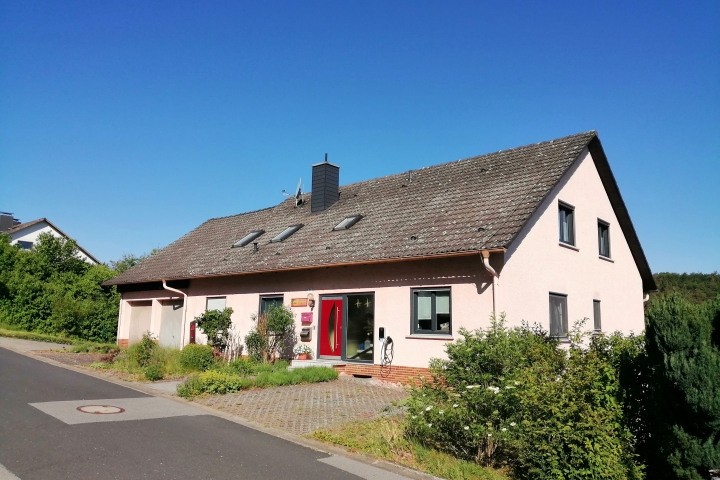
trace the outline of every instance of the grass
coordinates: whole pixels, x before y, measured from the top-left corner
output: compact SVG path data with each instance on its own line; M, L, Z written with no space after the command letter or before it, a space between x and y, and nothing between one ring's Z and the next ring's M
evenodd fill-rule
M26 331L19 328L17 326L5 324L0 324L0 336L20 339L63 344L73 344L78 341L75 339L53 335Z
M216 394L232 393L253 388L264 388L300 384L324 382L337 379L338 375L334 369L323 367L309 367L292 370L287 370L287 362L277 362L273 364L256 364L257 369L254 376L246 375L239 375L230 371L233 367L229 366L192 375L182 384L178 386L178 395L187 398L191 398L205 393Z
M468 480L472 479L493 480L507 480L508 478L503 472L474 463L456 459L450 455L427 448L405 437L402 417L389 417L366 421L361 421L345 424L338 429L318 430L307 436L323 442L342 446L353 452L361 453L384 459L449 480Z
M195 371L183 366L180 361L181 352L179 349L156 346L152 352L149 363L153 365L159 365L162 369L162 373L164 378L170 377L175 378L183 376ZM119 372L129 374L140 379L145 378L146 368L141 366L137 361L135 355L135 351L139 344L135 344L129 348L120 352L113 362L107 369L111 369Z

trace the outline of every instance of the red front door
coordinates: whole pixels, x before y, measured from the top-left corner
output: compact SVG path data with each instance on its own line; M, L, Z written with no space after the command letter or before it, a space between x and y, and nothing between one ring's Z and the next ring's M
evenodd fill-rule
M319 354L323 357L341 357L343 313L343 301L338 297L333 299L321 299L321 318L319 336Z

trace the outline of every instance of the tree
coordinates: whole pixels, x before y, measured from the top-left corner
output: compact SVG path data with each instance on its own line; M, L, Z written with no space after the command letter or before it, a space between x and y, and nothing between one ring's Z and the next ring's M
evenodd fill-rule
M654 297L646 312L646 332L648 361L652 370L652 402L647 413L649 418L647 448L648 478L672 478L698 480L708 478L708 470L720 468L720 344L718 340L720 329L720 294L714 301L702 304L692 303L677 292L669 295Z
M210 310L203 313L195 318L197 328L201 330L207 337L207 344L213 347L216 351L221 352L227 347L232 323L231 316L233 312L233 308L226 308L222 310Z

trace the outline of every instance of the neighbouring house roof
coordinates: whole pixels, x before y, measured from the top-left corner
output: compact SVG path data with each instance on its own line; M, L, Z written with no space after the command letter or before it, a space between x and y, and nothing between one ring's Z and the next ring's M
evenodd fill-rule
M587 146L590 150L640 272L646 292L657 288L595 130L558 139L342 186L339 200L328 209L310 213L311 195L305 195L303 205L296 207L294 199L289 199L274 207L227 217L211 219L139 264L108 281L105 285L119 285L167 280L273 271L463 254L486 250L507 248L542 202ZM255 230L265 230L264 234L255 240L259 247L256 252L252 244L232 249L234 244ZM297 224L304 225L285 241L274 243L269 241L288 227ZM347 230L332 231L342 220L353 215L362 215L362 219Z
M19 224L15 226L5 233L11 235L18 233L28 228L41 223L45 223L59 233L59 234L68 239L71 238L55 225L46 218L41 218L32 221ZM76 242L78 249L85 255L96 263L99 264L102 263L98 260L86 250Z

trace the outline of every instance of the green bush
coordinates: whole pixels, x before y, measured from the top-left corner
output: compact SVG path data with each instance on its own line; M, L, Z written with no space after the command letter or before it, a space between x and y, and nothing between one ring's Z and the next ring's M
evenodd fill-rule
M163 379L164 375L164 371L162 365L158 364L150 364L145 368L144 375L147 380L151 381L155 381Z
M180 363L184 368L195 370L204 371L213 366L214 360L213 347L206 345L189 344L182 349L180 357Z
M149 332L143 334L142 340L138 343L131 345L127 350L127 355L142 368L144 368L148 366L155 350L157 347L155 340Z
M433 380L414 389L408 402L407 434L425 445L484 465L509 468L515 478L552 479L606 478L611 479L641 478L642 470L635 462L632 433L624 426L623 411L618 398L621 394L615 369L606 355L601 355L594 349L583 349L575 342L565 351L543 332L526 327L507 329L502 318L492 319L490 329L471 332L460 330L461 340L447 346L448 360L432 360Z
M251 358L258 362L271 362L278 356L282 358L293 358L292 346L296 343L295 332L294 315L290 308L284 305L272 305L267 312L258 316L253 315L252 319L256 324L245 338L245 344Z
M216 310L212 310L206 311L194 318L198 327L207 337L207 344L218 349L220 351L224 351L228 344L229 340L231 325L231 316L233 312L233 308L226 308L222 311Z

